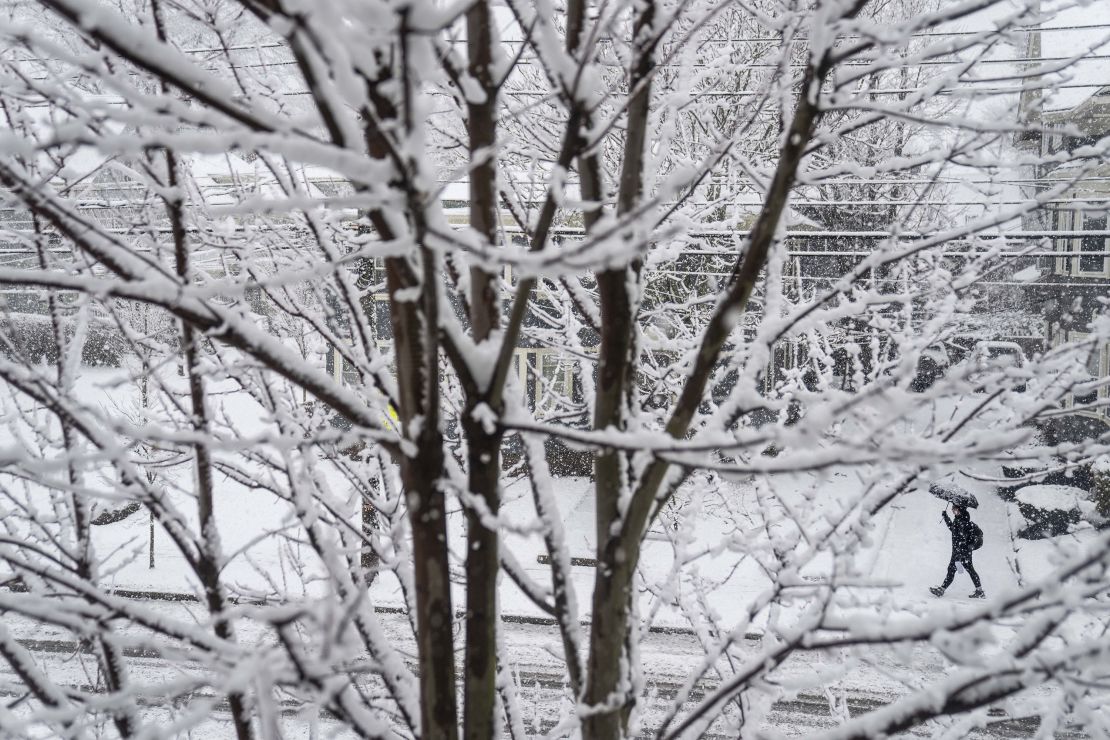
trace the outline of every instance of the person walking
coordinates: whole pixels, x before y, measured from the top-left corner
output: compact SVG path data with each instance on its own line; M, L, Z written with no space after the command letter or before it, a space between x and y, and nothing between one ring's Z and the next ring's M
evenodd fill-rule
M952 549L945 579L940 586L930 588L931 593L938 597L942 596L955 577L958 563L962 565L968 573L976 589L968 598L986 598L979 576L974 567L972 557L973 551L982 545L982 530L972 522L965 507L954 504L952 506L954 517L950 519L947 511L942 512L942 517L951 534Z

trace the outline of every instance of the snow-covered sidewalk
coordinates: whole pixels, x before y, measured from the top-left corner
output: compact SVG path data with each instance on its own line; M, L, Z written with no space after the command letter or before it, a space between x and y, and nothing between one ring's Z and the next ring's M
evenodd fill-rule
M936 605L938 600L929 593L929 588L943 582L950 555L951 535L941 516L947 504L924 490L915 490L897 499L891 506L883 524L878 546L868 555L873 559L869 573L877 581L895 584L890 593L890 600L914 611L920 606ZM999 498L993 486L961 477L959 484L975 495L981 505L970 511L973 520L984 532L984 545L974 553L973 562L988 595L1018 584L1012 565L1014 550L1006 503ZM963 600L973 589L969 575L959 572L942 600Z

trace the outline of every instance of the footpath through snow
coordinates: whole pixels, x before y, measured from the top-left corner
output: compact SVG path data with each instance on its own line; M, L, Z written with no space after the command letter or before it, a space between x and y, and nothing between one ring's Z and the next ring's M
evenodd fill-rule
M944 596L938 599L927 590L942 583L949 560L951 536L941 516L947 504L923 490L916 490L899 497L889 508L881 523L876 546L866 555L872 559L867 572L877 581L892 584L889 599L909 610L918 611L920 607L931 608L941 602L963 601L974 589L969 576L961 569ZM970 510L971 518L984 532L984 546L974 553L973 561L988 596L1019 584L1013 568L1014 549L1007 503L1000 499L994 486L961 476L959 484L977 496L980 506Z

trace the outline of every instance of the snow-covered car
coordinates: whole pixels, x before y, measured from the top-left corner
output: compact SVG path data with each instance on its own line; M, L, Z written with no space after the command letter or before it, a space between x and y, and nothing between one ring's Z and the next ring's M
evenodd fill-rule
M998 341L979 341L974 348L974 352L991 359L1010 363L1015 367L1024 367L1027 362L1024 352L1020 345L1014 342Z
M947 373L954 362L952 354L944 343L936 343L923 350L919 357L915 376L910 386L911 390L919 392L926 390Z
M973 347L966 362L972 363L968 378L977 385L976 392L986 392L984 381L993 376L1015 377L1019 381L1011 387L1014 391L1023 392L1027 389L1021 370L1029 363L1022 348L1018 343L1002 341L979 341Z

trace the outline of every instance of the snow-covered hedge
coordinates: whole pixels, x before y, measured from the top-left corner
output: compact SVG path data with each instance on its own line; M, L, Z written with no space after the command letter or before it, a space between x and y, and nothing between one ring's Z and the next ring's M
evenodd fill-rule
M50 318L44 315L27 313L9 313L0 322L0 326L11 339L13 347L0 347L0 352L7 356L16 356L32 364L44 363L55 364L58 360L58 349ZM86 366L101 367L119 367L124 349L123 339L116 328L106 321L95 321L87 330L82 348L81 363ZM72 338L72 326L66 326L67 339Z
M1031 485L1020 489L1016 495L1016 500L1021 513L1029 523L1028 527L1019 532L1019 536L1029 539L1037 539L1048 536L1055 536L1067 533L1070 525L1077 523L1080 519L1079 501L1083 492L1077 488L1060 485Z
M1110 456L1103 456L1096 459L1091 465L1092 483L1090 493L1090 499L1095 508L1093 517L1095 525L1103 525L1110 520Z

